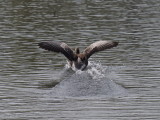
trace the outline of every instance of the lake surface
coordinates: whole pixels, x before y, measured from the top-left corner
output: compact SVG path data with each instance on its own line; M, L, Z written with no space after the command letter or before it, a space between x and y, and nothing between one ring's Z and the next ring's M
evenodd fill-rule
M0 3L0 74L0 120L88 120L160 120L160 41L160 0L154 0L103 0L48 0L44 1L28 0L5 0ZM95 54L89 59L89 65L87 71L73 71L67 68L65 57L60 54L49 52L39 48L37 44L42 41L54 41L65 42L73 48L79 46L81 50L97 40L111 40L120 42L117 47Z

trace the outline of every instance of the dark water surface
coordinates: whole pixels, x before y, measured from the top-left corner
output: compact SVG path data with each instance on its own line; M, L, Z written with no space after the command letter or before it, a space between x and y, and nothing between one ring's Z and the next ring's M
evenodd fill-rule
M40 120L147 120L159 120L160 116L160 39L160 0L154 0L103 0L38 0L6 0L0 2L0 80L0 116L1 120L31 120L35 119ZM52 40L65 42L74 47L79 46L83 49L90 44L99 40L108 40L119 41L119 46L115 48L101 52L91 57L87 71L78 71L74 72L66 68L66 60L64 56L56 53L48 52L38 48L37 44L42 41L52 41Z

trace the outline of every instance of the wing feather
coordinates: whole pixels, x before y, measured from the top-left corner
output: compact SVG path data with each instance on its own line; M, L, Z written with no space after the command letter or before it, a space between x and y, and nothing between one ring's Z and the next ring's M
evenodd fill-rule
M111 49L109 48L116 47L118 44L118 42L108 41L98 41L94 43L93 43L84 50L84 53L87 57L88 58L93 54L96 52L102 51L106 49Z
M60 53L59 52L61 53L67 58L71 61L75 60L75 55L71 48L65 43L61 42L57 42L51 41L49 42L41 42L38 44L40 48L50 51L56 52Z

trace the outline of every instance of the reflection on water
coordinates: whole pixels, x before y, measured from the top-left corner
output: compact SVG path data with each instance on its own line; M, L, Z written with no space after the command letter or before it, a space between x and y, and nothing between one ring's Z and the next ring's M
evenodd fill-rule
M0 106L0 119L39 119L37 120L51 119L67 120L74 119L116 119L120 120L129 119L143 119L158 120L160 116L159 113L160 109L159 105L160 73L160 61L159 48L160 44L159 40L160 36L160 18L159 14L160 10L160 4L159 0L150 1L146 0L130 0L126 1L122 0L117 1L109 0L105 1L101 0L51 0L47 1L23 0L7 0L0 3L0 55L0 97L1 101ZM92 56L89 60L91 63L86 71L82 72L74 72L65 68L66 62L63 55L58 54L42 50L36 45L42 41L52 41L52 40L65 42L70 46L81 46L81 50L92 43L99 40L108 40L119 41L119 45L113 49L104 51Z

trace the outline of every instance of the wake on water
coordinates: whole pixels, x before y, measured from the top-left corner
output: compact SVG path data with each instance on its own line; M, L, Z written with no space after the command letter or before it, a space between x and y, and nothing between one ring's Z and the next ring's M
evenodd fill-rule
M53 88L53 95L57 97L61 97L59 96L66 97L74 97L91 96L124 96L122 95L126 94L126 90L121 86L115 83L114 80L114 75L115 77L116 73L110 71L109 68L103 66L99 63L91 62L89 62L88 69L84 71L79 71L81 70L76 71L69 77L63 80Z

